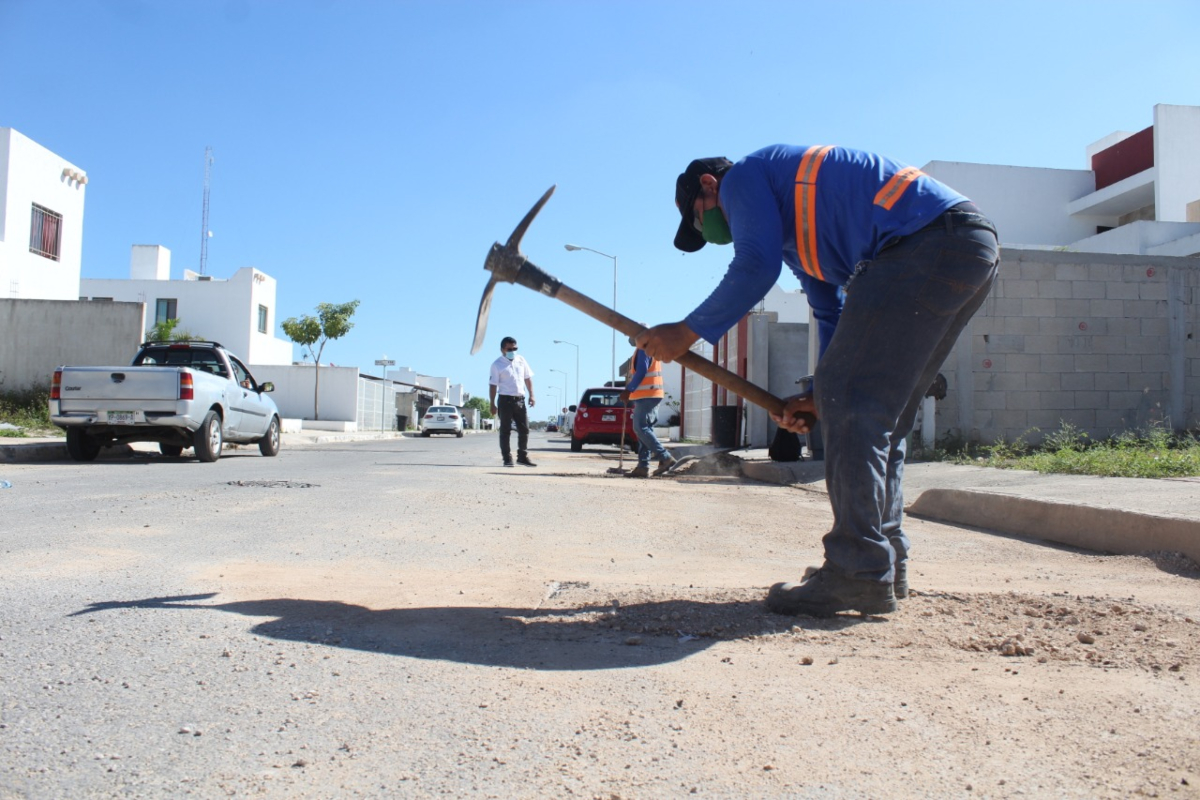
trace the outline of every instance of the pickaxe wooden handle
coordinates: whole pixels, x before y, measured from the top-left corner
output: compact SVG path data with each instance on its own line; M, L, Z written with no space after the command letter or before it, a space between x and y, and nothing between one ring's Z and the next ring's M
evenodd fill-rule
M707 378L715 383L774 414L782 414L785 403L778 397L695 352L690 351L675 360L682 366ZM576 291L565 285L560 285L553 296L602 323L634 338L645 330L640 324Z
M598 321L631 337L635 337L646 330L636 322L576 291L530 262L520 251L520 241L531 222L555 190L553 185L533 207L515 229L506 244L494 243L483 266L492 273L481 300L472 355L479 350L484 338L493 290L498 282L516 283L561 301ZM782 415L786 402L773 394L694 352L689 351L675 361L773 414ZM816 418L804 415L813 425Z

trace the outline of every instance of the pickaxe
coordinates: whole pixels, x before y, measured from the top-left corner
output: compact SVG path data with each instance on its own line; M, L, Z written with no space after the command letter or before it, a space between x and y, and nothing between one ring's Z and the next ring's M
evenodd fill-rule
M635 337L646 330L636 322L570 288L529 261L520 250L520 243L528 227L554 192L557 186L551 186L519 223L505 244L495 243L488 253L484 266L491 274L480 303L471 354L475 354L482 346L486 331L493 291L498 282L515 283L566 303L596 320L631 337ZM677 359L678 363L774 414L782 415L785 404L782 399L694 352L689 351ZM805 415L812 426L816 419Z

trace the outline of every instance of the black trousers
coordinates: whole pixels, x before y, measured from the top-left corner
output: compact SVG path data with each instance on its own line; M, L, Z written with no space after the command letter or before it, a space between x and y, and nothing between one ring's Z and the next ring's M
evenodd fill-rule
M518 445L517 452L518 458L523 459L528 458L527 449L529 431L525 398L506 395L499 395L497 399L497 407L500 423L499 439L502 456L505 461L512 460L510 443L513 424L515 422L518 435Z

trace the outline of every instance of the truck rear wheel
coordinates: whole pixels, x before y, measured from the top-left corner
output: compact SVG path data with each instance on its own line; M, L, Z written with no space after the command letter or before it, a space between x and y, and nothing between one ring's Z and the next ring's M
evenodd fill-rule
M75 461L87 462L94 461L97 457L102 447L98 439L79 428L68 428L66 435L66 443L68 454Z
M200 427L194 434L194 450L199 461L211 463L216 461L220 456L223 442L222 419L216 411L209 411L205 417Z

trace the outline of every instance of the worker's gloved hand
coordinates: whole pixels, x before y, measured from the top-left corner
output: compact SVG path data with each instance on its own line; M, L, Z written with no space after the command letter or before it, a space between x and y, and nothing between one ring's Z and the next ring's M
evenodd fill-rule
M689 351L691 345L700 338L684 321L658 325L644 331L636 337L636 345L647 353L650 357L669 362L675 361Z
M817 420L815 401L811 394L802 394L786 398L782 415L769 414L772 420L781 428L800 434L808 434Z
M619 401L624 405L628 405L630 398L630 391L626 390L619 393Z

